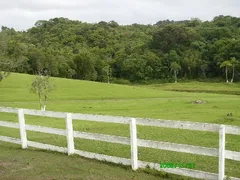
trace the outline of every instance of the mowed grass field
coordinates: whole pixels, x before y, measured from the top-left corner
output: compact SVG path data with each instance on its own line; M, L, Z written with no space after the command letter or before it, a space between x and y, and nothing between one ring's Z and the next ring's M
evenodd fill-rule
M189 83L169 84L145 86L129 86L83 81L54 78L52 80L56 86L56 90L50 94L50 98L47 106L47 110L83 113L111 115L152 118L224 124L240 126L240 96L235 92L240 92L240 84L208 83ZM146 127L138 126L138 138L207 147L218 148L218 133L196 131L165 128ZM0 106L4 106L22 108L39 109L38 99L36 95L30 93L29 89L34 76L13 73L12 75L0 83ZM218 169L218 157L212 157L144 148L139 148L139 159L141 160L158 163L163 162L192 162L196 164L196 169L199 170L217 173ZM75 139L75 148L82 150L116 156L130 158L130 146L116 144L82 139ZM129 126L110 123L103 123L73 120L74 130L96 133L115 135L129 137ZM28 131L27 134L29 140L61 146L66 146L66 138L62 136L44 134ZM43 117L26 116L26 123L31 124L65 129L65 123L64 119L47 118ZM29 152L13 148L15 145L0 142L0 150L5 152L0 157L6 163L11 160L10 156L12 152L18 152L25 153L31 157L34 151ZM114 174L114 168L110 165L96 162L99 168L98 173L93 173L92 178L86 177L90 179L101 179L99 173L102 172L106 179L119 179L118 174L110 177L108 173ZM240 177L240 162L230 160L226 160L226 175L236 177ZM240 136L232 135L226 135L226 150L240 151ZM138 179L143 178L142 172L135 173L116 166L118 173L125 173L126 177L122 177L122 179L131 179L132 175ZM0 135L15 137L19 137L19 132L15 129L0 127ZM0 113L0 119L5 121L18 122L16 114ZM53 154L49 155L54 163L60 161L56 158L68 160L65 155ZM36 172L40 171L35 168L31 168L17 173ZM203 100L207 102L206 104L192 104L196 100ZM85 160L86 165L91 172L91 165L92 161ZM71 161L77 164L79 157L72 157ZM51 170L57 166L47 162ZM83 164L73 165L73 168L80 168ZM172 92L173 88L180 91L189 91L187 92ZM109 169L107 173L104 169L106 165ZM49 169L49 176L54 178ZM227 116L228 113L233 113L231 117ZM208 94L201 91L207 89ZM151 178L160 178L155 176L151 176ZM193 88L196 92L190 92ZM0 180L2 174L0 168ZM144 179L150 179L149 176ZM3 172L8 173L5 169Z

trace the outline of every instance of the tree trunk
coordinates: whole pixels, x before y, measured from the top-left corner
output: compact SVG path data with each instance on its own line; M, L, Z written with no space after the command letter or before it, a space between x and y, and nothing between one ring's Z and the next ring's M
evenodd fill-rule
M42 112L43 111L47 110L46 109L47 96L44 96L44 100Z
M205 79L206 78L206 74L205 69L202 68L201 71L202 69L202 75Z
M177 83L177 71L175 69L174 73L175 79L175 83Z
M231 82L232 83L234 79L235 73L235 67L233 65L233 70Z
M38 93L39 99L39 103L41 111L43 109L42 106L42 101L40 93Z
M226 79L226 83L228 83L228 70L227 65L225 69Z
M192 71L190 67L188 67L190 78L192 78Z
M108 75L109 79L108 80L110 84L111 73L111 69L109 67L109 77Z
M109 74L109 69L107 69L107 82L109 85L109 78L110 80L109 76L110 72Z

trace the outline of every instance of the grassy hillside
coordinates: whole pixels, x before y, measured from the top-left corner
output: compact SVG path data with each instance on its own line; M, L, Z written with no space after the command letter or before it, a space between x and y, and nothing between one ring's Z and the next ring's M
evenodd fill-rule
M229 95L205 93L197 93L177 92L167 91L163 88L125 86L121 85L72 80L52 78L56 86L56 90L51 94L51 98L47 106L47 110L70 112L101 114L154 118L183 120L201 122L228 124L240 126L240 96L236 95ZM159 128L138 126L138 138L163 141L217 148L218 146L218 133L214 133L166 128ZM36 96L29 93L29 89L33 76L21 74L11 74L11 76L0 83L0 106L5 106L27 108L39 109L38 101ZM196 165L196 169L217 173L218 158L166 151L143 148L139 148L139 159L158 163L163 161L174 162L194 162ZM75 145L77 149L117 156L122 157L130 158L130 146L80 139L75 139ZM97 133L125 136L129 138L129 127L126 125L121 125L110 123L102 123L82 121L74 121L74 130ZM66 146L66 141L65 137L28 131L28 138L31 140L62 146ZM65 124L64 120L50 118L27 116L25 121L29 124L40 125L65 129ZM240 162L227 160L226 163L226 174L231 176L240 177ZM240 140L239 136L231 135L227 135L226 146L228 150L240 151ZM0 128L0 135L5 135L13 137L18 137L20 133L16 130L7 128ZM4 113L0 113L0 119L17 123L17 116ZM188 84L171 85L180 89L189 88ZM193 104L192 101L201 99L207 102L206 104ZM221 84L215 84L210 88L216 91L224 85ZM198 87L205 88L209 88L210 84L201 83ZM228 89L239 89L237 84L235 88L230 85ZM226 115L231 112L233 115L231 118ZM195 89L201 90L200 88Z
M162 88L142 87L129 86L83 81L54 78L52 80L56 86L56 90L50 94L50 99L47 106L47 110L63 111L89 113L143 117L182 120L188 120L201 122L222 123L236 125L240 125L240 113L237 109L240 107L239 96L229 95L223 95L204 93L185 93L162 91L167 89ZM29 108L39 109L37 96L33 94L29 91L34 76L22 74L11 74L11 76L0 83L0 105L5 106ZM194 88L200 90L206 88L215 89L216 90L224 86L221 84L216 84L210 87L210 83L202 84ZM195 87L186 83L182 84L171 84L180 90L192 87ZM199 99L207 101L209 103L200 105L192 104L191 102ZM229 119L226 115L231 111L234 116ZM232 87L230 84L228 90L237 89L238 85ZM169 87L171 83L166 86Z
M51 95L51 100L83 100L87 100L94 99L92 100L103 99L130 99L143 98L166 97L171 97L174 93L168 93L164 92L160 93L159 91L155 90L147 90L143 88L113 84L100 83L98 82L84 81L56 78L52 78L53 83L56 85L56 90ZM29 93L30 91L31 83L34 78L34 76L24 74L20 74L12 73L11 76L3 80L0 84L0 97L1 101L36 101L37 97L34 95ZM177 98L178 93L175 93Z

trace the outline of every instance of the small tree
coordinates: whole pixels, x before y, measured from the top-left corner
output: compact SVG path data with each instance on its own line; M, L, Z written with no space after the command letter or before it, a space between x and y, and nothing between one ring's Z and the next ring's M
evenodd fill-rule
M54 91L54 86L50 81L50 77L48 76L44 76L40 74L36 78L32 83L31 86L31 92L32 92L38 95L40 107L41 110L44 111L46 110L46 104L49 97L48 95L53 89Z
M181 68L181 66L176 62L172 62L170 66L171 72L175 73L174 74L175 83L177 83L177 77L178 73Z
M107 64L103 67L104 72L106 72L107 78L108 85L110 83L110 79L111 71L110 66L111 65Z
M105 59L103 66L103 70L106 74L107 75L107 79L108 85L110 83L110 79L112 75L112 67L111 69L113 62L113 60L111 56L109 58L108 57L106 61Z
M225 71L226 83L230 82L228 80L228 68L232 66L231 62L227 60L228 61L225 61L220 64L220 68L224 68L223 67L225 68Z

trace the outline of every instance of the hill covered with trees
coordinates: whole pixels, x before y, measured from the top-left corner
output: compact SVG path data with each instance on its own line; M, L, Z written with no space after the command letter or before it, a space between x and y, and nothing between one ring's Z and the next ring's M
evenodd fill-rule
M217 16L211 21L202 21L197 18L183 21L171 21L167 20L158 22L154 25L143 25L139 24L125 25L120 25L114 21L106 22L102 21L94 24L86 23L79 21L73 21L66 18L54 18L47 21L43 20L37 21L34 26L26 31L15 31L14 29L3 26L0 33L0 71L10 70L16 72L32 74L43 72L52 76L105 82L109 81L123 81L138 82L159 80L161 81L172 82L178 78L190 79L223 78L232 79L235 74L234 80L240 80L240 18L228 16Z

